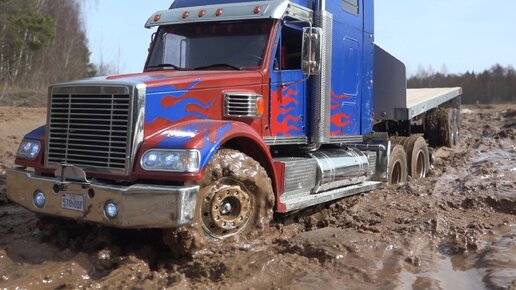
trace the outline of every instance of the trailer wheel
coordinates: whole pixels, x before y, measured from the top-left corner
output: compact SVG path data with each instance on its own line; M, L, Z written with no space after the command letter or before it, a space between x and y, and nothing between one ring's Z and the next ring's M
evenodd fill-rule
M262 230L266 230L272 218L274 201L274 196L271 181L265 169L255 160L241 152L230 149L221 149L214 156L207 166L202 179L197 182L201 187L197 204L194 226L164 230L164 242L172 249L186 252L186 254L191 254L213 241L220 240L236 235L248 235L259 234Z
M453 129L454 127L453 136L453 145L456 146L459 144L460 138L460 128L461 124L460 119L460 109L454 108L453 111Z
M441 142L439 125L440 113L439 114L440 109L434 109L426 114L425 117L425 137L428 141L430 146L436 147L441 146L442 142Z
M405 183L407 180L408 171L407 173L407 155L402 145L395 145L392 150L390 155L389 162L388 170L389 180L389 184L396 184L400 185Z
M408 173L412 178L417 179L424 178L428 174L430 167L430 156L428 147L426 142L423 137L414 136L406 139L407 141L405 149L407 153L408 167Z
M452 147L456 146L458 144L459 136L460 117L458 109L449 108L439 109L439 120L440 128L439 135L440 133L441 142L443 146Z

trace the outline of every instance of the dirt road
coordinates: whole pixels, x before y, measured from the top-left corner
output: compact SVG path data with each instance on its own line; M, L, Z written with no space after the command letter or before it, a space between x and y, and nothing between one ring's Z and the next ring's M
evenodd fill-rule
M17 206L0 202L0 288L67 289L80 288L111 288L134 287L144 289L168 288L181 289L199 288L242 289L442 289L516 289L516 112L516 105L474 108L463 109L462 140L460 146L454 149L441 148L435 151L436 165L428 179L410 182L401 188L385 188L287 216L277 217L270 230L270 234L252 243L225 241L209 252L194 259L175 259L162 243L158 232L112 230L68 222L59 224L45 220L39 221L36 216ZM44 110L0 108L0 156L3 167L10 166L18 143L25 132L45 121Z

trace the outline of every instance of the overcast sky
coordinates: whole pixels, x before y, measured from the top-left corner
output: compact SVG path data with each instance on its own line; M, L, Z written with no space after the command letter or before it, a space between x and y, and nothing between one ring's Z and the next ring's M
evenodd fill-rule
M496 63L504 65L516 65L516 0L375 0L376 24L376 43L406 63L408 74L416 73L419 67L431 67L436 71L443 71L449 73L461 73L467 71L481 71ZM100 1L82 0L87 33L92 53L91 57L93 62L98 63L102 61L110 64L121 73L137 72L142 71L152 31L144 28L145 21L156 11L166 9L170 6L172 0L104 0Z

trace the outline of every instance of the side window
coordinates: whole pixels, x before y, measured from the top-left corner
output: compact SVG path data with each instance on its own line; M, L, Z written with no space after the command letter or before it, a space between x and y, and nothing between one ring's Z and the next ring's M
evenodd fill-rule
M359 0L342 0L342 4L343 10L355 16L359 14Z
M277 51L274 66L274 70L292 70L301 69L301 60L302 38L302 31L303 30L286 26L283 26L280 44Z

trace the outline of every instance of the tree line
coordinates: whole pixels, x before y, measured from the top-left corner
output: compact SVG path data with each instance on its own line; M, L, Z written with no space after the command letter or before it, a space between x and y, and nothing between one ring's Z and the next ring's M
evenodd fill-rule
M514 103L516 100L516 70L511 66L502 66L498 64L480 73L470 72L469 71L463 74L449 74L437 72L437 73L426 70L420 68L417 74L408 79L408 88L441 87L454 87L459 86L463 88L463 93L462 102L466 104L471 104L480 103L484 104L505 103Z
M45 89L49 84L95 75L95 70L89 59L90 53L88 46L85 29L82 20L79 0L0 0L0 86L5 91L9 87L20 87L34 89Z
M80 0L0 0L0 100L8 88L18 88L42 90L46 88L49 84L87 77L96 75L97 70L103 71L102 64L97 67L89 62L90 52L88 46L84 24L81 17L81 11ZM426 70L421 68L417 74L408 79L408 88L461 86L464 92L462 101L467 104L476 103L501 103L514 102L516 98L516 72L512 66L504 67L498 64L480 73L468 72L461 74L448 74L444 72L434 72L430 69Z

